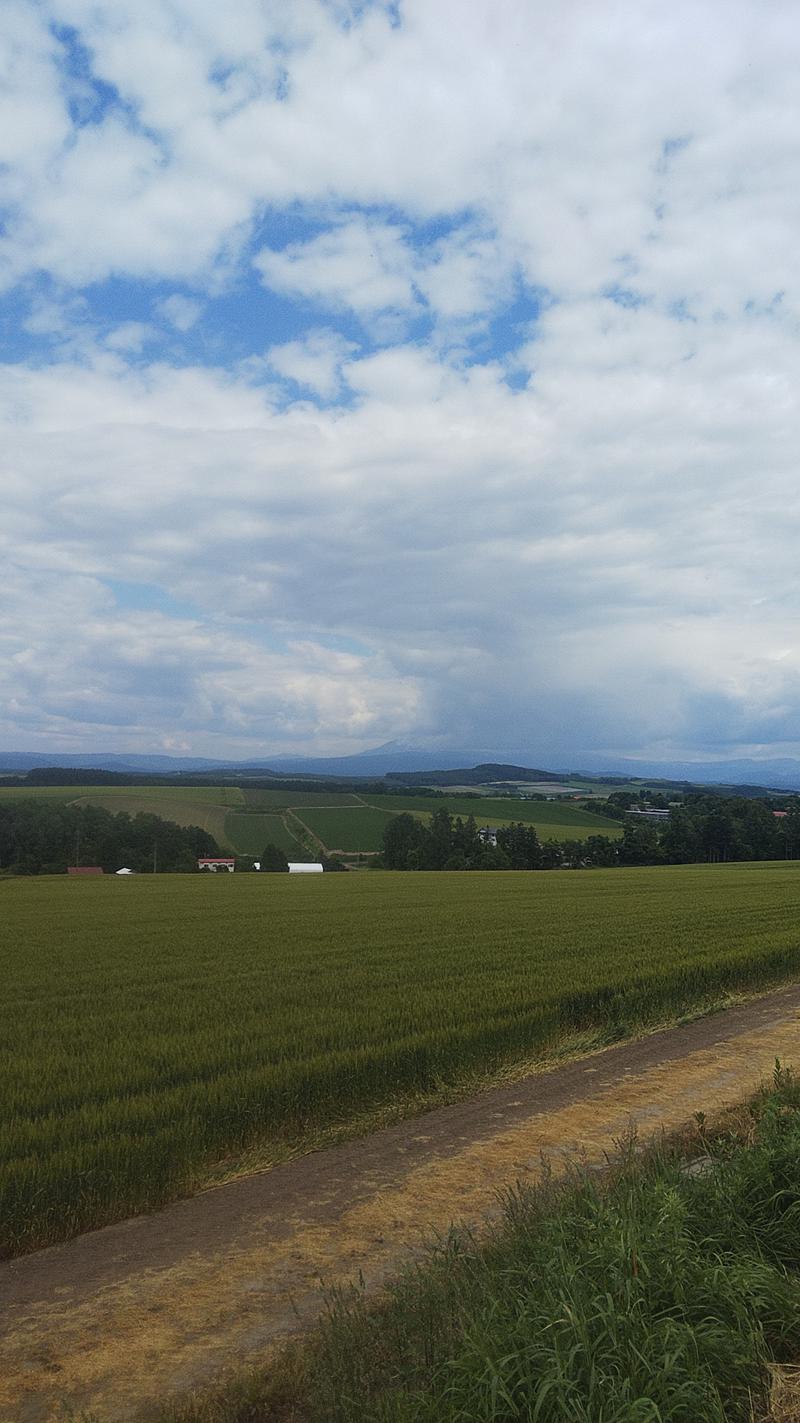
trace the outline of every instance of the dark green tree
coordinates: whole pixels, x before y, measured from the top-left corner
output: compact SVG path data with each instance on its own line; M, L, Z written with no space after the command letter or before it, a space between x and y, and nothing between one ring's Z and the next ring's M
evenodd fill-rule
M423 843L427 833L422 823L411 814L402 813L392 817L386 826L383 836L382 860L387 869L400 870L417 869L421 867Z
M497 833L497 845L506 855L511 868L523 870L537 869L541 867L541 847L534 827L519 822L500 828Z
M470 868L480 854L483 847L478 832L474 814L470 814L465 821L458 817L455 821L452 830L452 839L453 855L463 857L464 865L452 866L448 862L445 868Z
M445 807L439 807L432 813L423 849L423 868L431 870L442 870L453 852L453 832L451 815Z
M587 862L594 867L610 868L619 864L619 857L616 843L604 835L590 835L585 842L585 853Z
M676 808L672 813L662 832L661 845L665 860L671 864L694 863L703 858L701 837L691 815L684 808Z
M261 871L271 873L288 873L288 859L284 851L270 842L263 851L261 857Z
M620 853L620 862L627 866L656 864L661 862L661 854L657 829L654 825L649 823L639 824L626 823L623 830L623 838Z
M487 844L482 849L473 868L481 870L507 870L511 868L509 858L500 846Z

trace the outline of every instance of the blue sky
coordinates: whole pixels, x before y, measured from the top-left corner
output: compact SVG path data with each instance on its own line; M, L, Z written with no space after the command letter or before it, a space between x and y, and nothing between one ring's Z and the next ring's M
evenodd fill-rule
M0 414L4 596L0 603L0 749L169 751L241 757L285 752L348 753L392 739L425 747L529 748L531 761L578 764L583 753L651 757L799 754L800 665L795 557L798 346L796 92L800 21L783 1L583 6L469 3L232 0L226 11L206 0L7 0L0 21Z

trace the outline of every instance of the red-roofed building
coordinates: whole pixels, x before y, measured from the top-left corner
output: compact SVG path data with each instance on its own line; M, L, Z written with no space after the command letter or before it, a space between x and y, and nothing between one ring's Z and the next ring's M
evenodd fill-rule
M774 810L772 813L775 818L785 818L788 816L788 812L784 810Z
M91 876L102 875L104 872L101 866L69 866L66 873L71 876Z
M202 857L197 860L198 869L213 872L234 872L235 868L235 858L231 857Z

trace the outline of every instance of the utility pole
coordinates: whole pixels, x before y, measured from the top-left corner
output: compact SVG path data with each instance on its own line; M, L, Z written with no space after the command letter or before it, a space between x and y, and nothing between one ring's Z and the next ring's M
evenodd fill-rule
M156 874L157 872L157 840L154 840L153 853L153 873Z

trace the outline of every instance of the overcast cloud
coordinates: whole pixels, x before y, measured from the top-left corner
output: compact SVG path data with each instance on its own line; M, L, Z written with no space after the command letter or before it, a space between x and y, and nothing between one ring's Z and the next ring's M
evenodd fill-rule
M325 0L6 0L0 12L0 384L3 592L0 602L0 749L170 751L232 756L351 752L386 741L529 751L531 762L577 765L583 752L670 757L800 754L798 505L800 15L791 0L690 0L673 4L603 0L403 0L397 4Z

